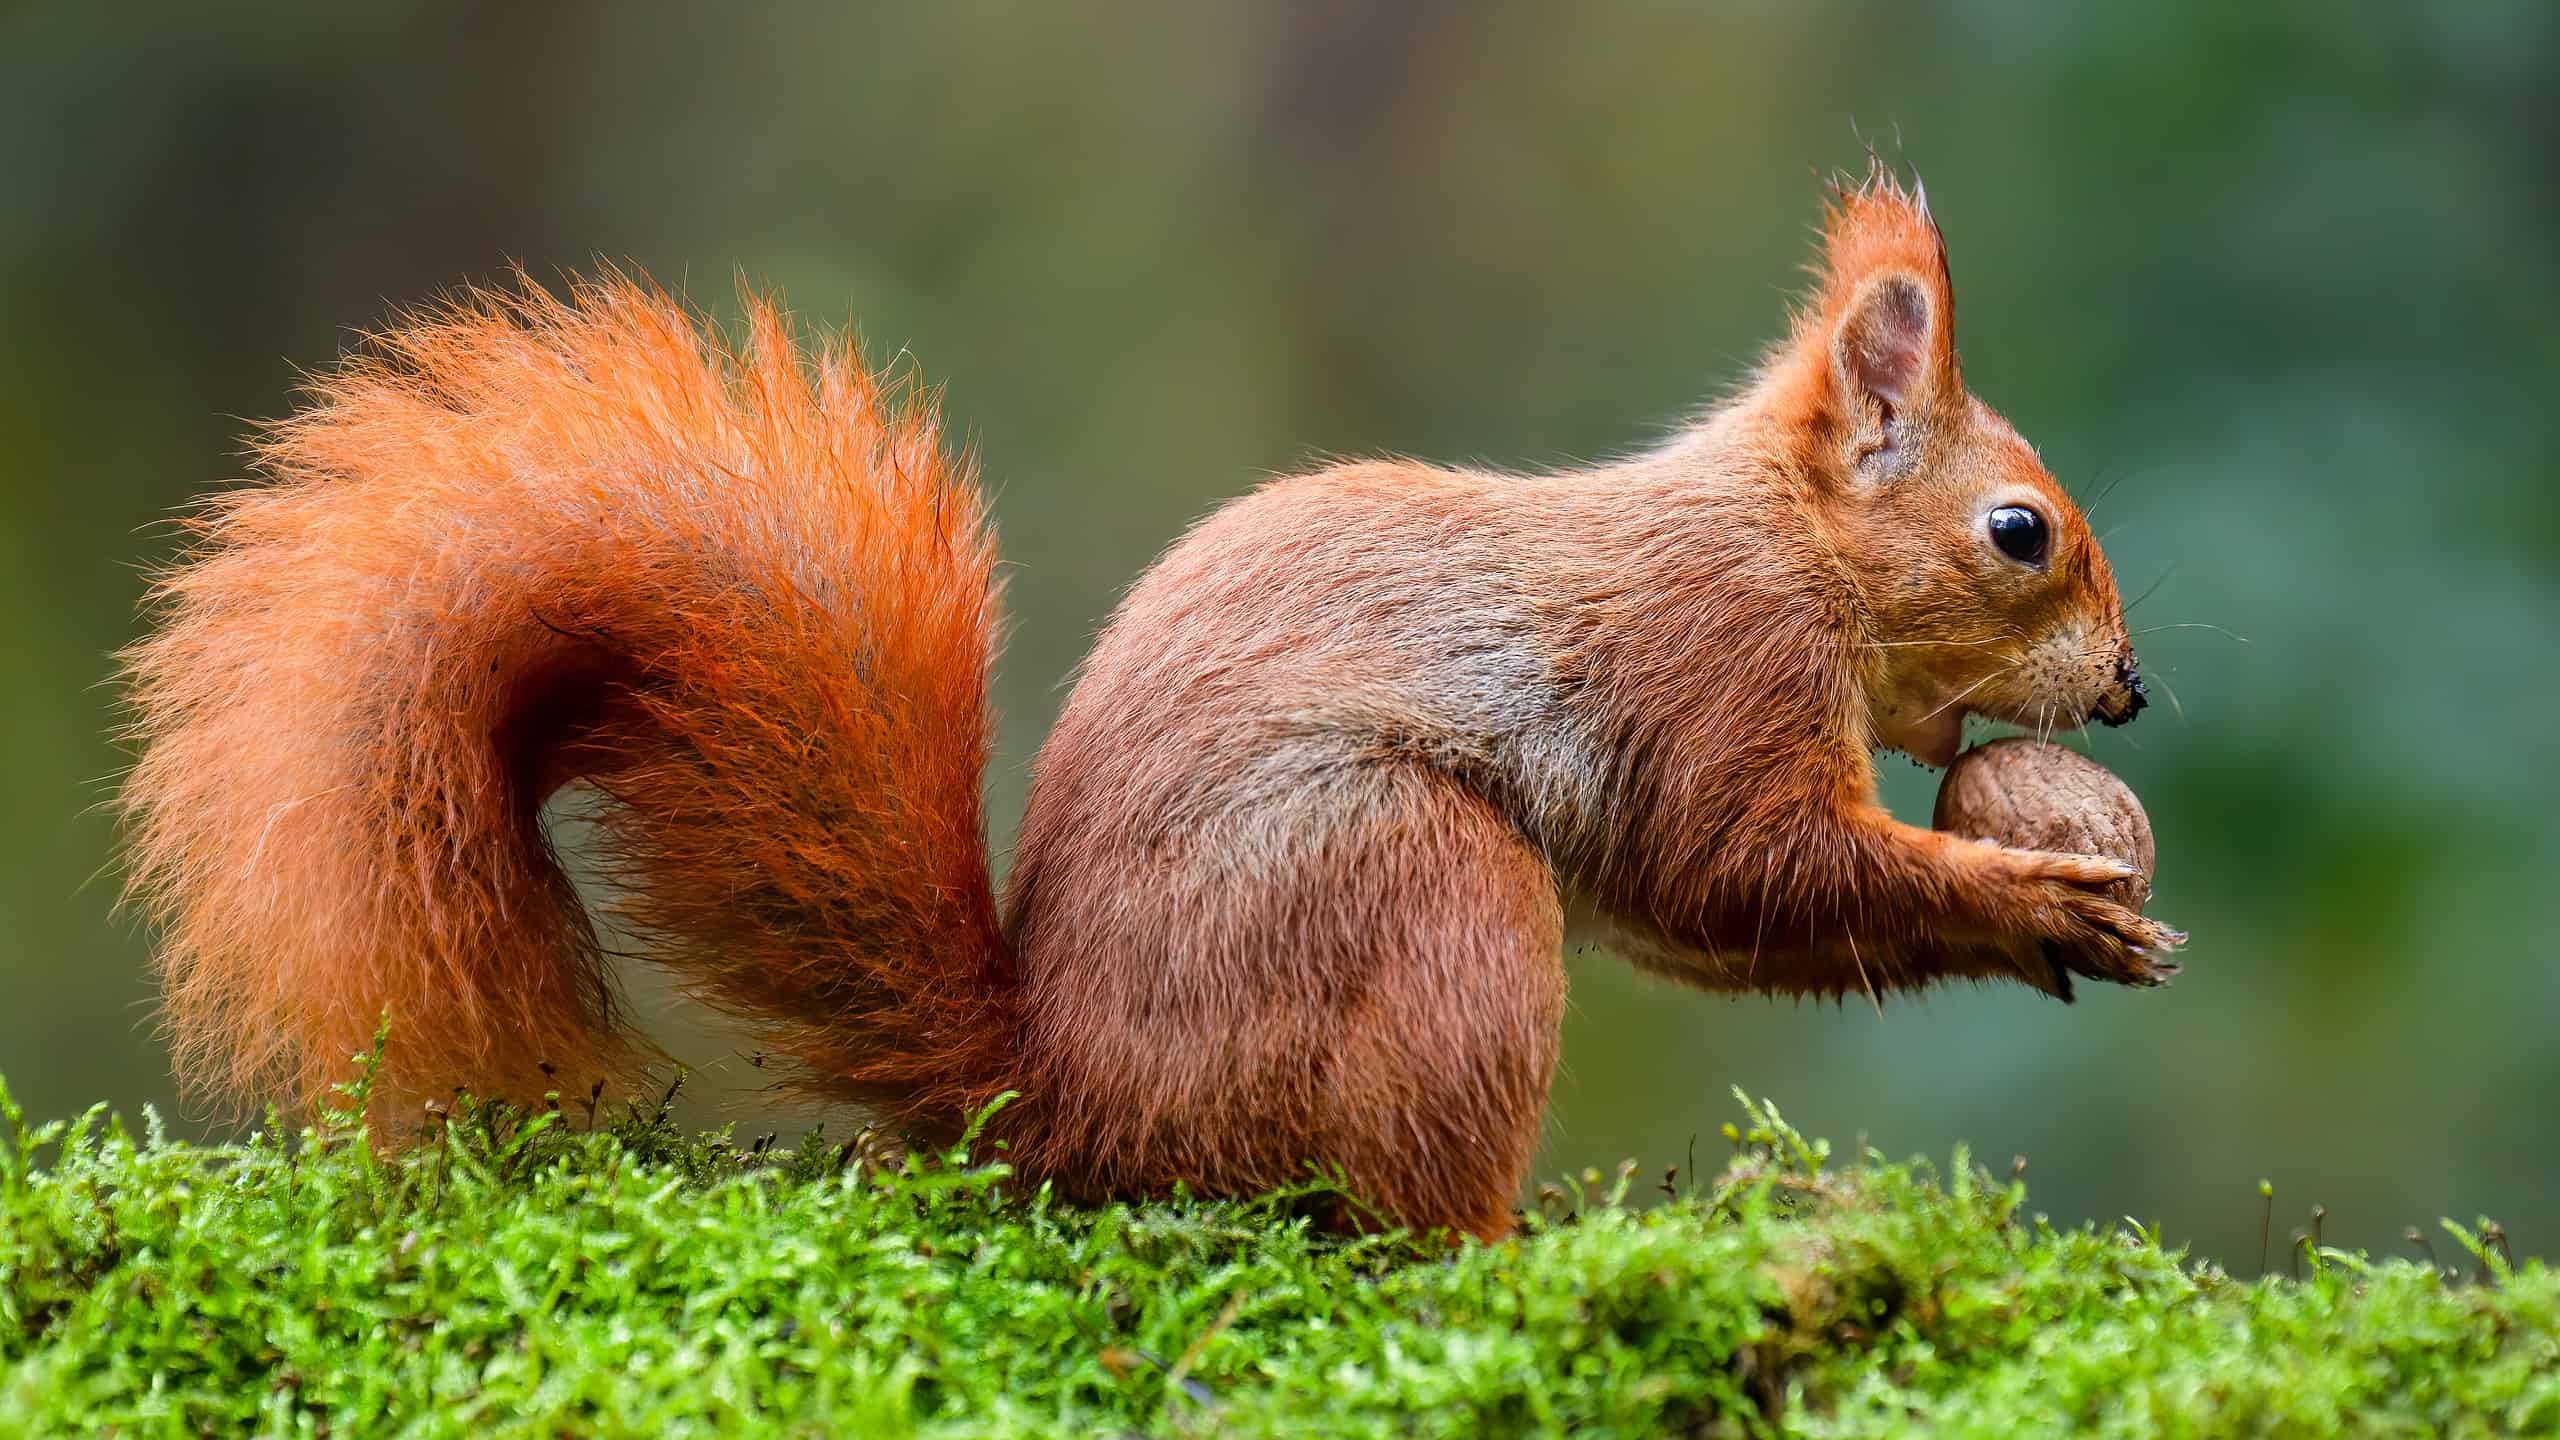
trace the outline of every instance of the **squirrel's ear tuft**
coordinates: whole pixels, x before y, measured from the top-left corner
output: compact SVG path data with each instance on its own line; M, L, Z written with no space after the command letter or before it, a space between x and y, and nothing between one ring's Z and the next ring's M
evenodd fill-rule
M1918 186L1908 191L1879 161L1855 188L1835 186L1836 199L1825 218L1821 290L1807 326L1827 352L1835 382L1850 388L1845 400L1873 397L1900 413L1913 414L1961 399L1963 391L1953 339L1953 302L1943 237Z

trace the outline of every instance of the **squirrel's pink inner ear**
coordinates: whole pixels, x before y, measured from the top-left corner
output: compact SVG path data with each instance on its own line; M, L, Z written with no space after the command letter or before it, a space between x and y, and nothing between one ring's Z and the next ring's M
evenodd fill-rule
M1871 280L1856 298L1834 334L1833 349L1838 373L1857 395L1873 396L1897 410L1908 410L1924 402L1935 378L1929 374L1932 315L1927 291L1915 277L1889 273Z

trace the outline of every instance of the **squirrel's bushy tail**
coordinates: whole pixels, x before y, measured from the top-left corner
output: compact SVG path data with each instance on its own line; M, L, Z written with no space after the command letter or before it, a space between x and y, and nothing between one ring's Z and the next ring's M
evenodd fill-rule
M776 306L751 298L745 343L725 345L661 292L614 277L553 297L529 284L411 317L312 386L306 408L265 430L254 452L264 481L220 498L195 523L197 545L158 585L159 625L127 655L139 761L124 791L135 896L160 926L168 1009L183 1075L214 1090L311 1098L345 1075L387 1011L393 1036L381 1082L410 1100L454 1087L518 1096L628 1072L647 1050L622 1024L597 939L541 825L544 800L572 778L594 782L604 863L650 951L704 1000L761 1026L760 1043L813 1091L882 1104L900 1119L935 1127L1001 1088L1013 1042L1011 962L997 928L980 813L995 602L990 534L969 465L945 454L930 405L892 397L844 341L805 356Z

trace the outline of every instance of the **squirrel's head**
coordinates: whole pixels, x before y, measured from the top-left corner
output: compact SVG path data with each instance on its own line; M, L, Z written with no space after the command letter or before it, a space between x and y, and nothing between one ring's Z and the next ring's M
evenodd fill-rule
M2146 699L2112 572L2084 516L2014 428L1965 389L1954 344L1952 296L1942 236L1919 189L1907 191L1880 165L1828 215L1822 287L1770 368L1763 394L1816 494L1823 537L1848 574L1861 622L1859 671L1872 740L1938 766L1956 755L1969 713L2043 730L2132 720Z

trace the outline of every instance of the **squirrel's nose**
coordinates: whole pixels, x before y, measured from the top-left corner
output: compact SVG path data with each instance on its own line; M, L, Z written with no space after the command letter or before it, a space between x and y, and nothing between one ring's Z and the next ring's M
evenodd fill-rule
M2128 654L2119 664L2115 684L2100 700L2089 717L2114 728L2130 722L2147 706L2147 691L2135 660Z

